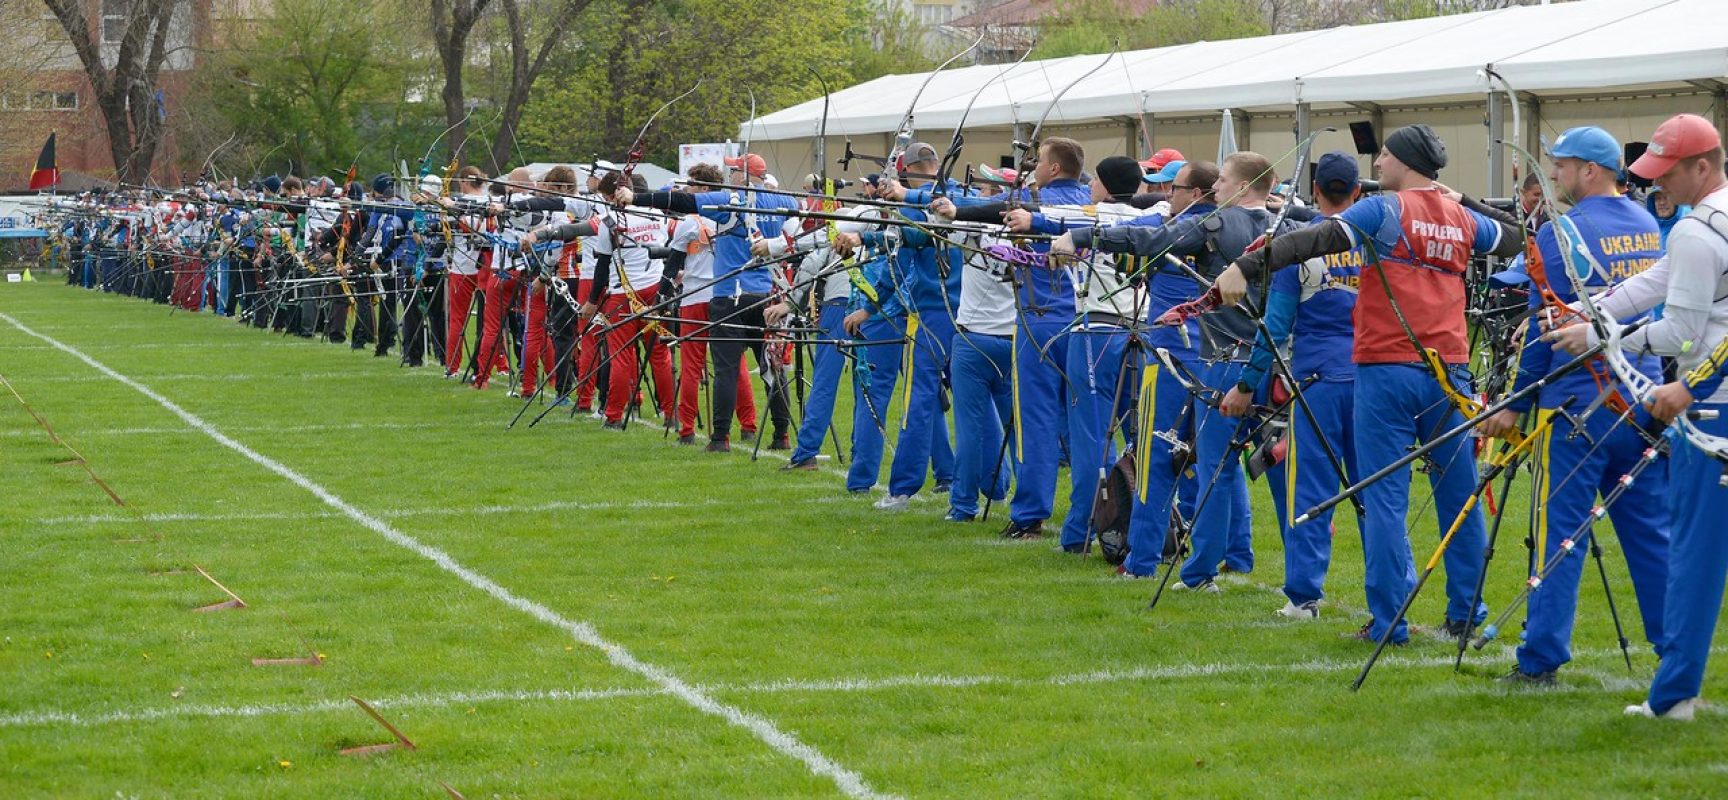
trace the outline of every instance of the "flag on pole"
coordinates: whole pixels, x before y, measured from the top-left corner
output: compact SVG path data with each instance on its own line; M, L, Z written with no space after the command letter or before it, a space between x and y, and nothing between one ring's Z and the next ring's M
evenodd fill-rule
M56 133L51 132L38 157L34 168L31 173L28 190L35 191L49 188L58 184L60 178L56 163L55 145Z

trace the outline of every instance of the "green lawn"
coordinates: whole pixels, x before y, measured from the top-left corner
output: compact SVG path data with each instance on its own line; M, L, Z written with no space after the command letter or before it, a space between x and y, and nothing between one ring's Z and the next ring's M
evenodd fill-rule
M1362 624L1361 552L1344 513L1329 604L1314 624L1276 619L1282 557L1259 484L1258 570L1215 596L1171 595L1149 613L1147 583L1116 580L1102 562L1053 553L1050 543L1002 544L993 525L942 523L939 499L891 517L846 494L836 473L777 473L778 460L677 448L651 423L619 433L556 413L536 428L502 431L517 401L331 345L294 340L134 300L42 283L0 286L0 312L140 383L237 442L337 496L374 528L189 424L153 399L0 319L0 373L127 504L118 507L3 387L0 408L0 797L446 797L441 781L467 797L798 797L872 793L921 797L1728 796L1728 716L1711 713L1688 725L1621 718L1655 667L1646 647L1635 650L1632 676L1621 662L1593 566L1586 574L1574 663L1554 691L1507 691L1492 679L1511 665L1510 649L1497 643L1452 672L1449 646L1424 635L1386 658L1360 694L1346 688L1368 650L1339 636ZM1515 501L1487 597L1496 610L1518 589L1523 513ZM372 702L420 747L356 759L337 750L390 739L347 696ZM1642 634L1613 539L1606 541L1617 601L1635 642ZM191 567L200 566L246 601L246 609L192 613L226 597ZM1420 625L1439 621L1439 575L1413 616ZM315 650L324 665L254 667L250 659L299 657ZM1715 665L1705 695L1728 695L1728 666ZM1419 559L1433 547L1433 521L1418 523ZM442 566L404 543L449 555ZM564 625L593 625L586 641Z

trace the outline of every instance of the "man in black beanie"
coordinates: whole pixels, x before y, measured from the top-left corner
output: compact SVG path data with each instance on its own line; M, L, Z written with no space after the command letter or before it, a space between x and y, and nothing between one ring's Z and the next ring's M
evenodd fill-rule
M1241 256L1216 281L1223 302L1234 303L1266 273L1319 256L1367 246L1355 312L1353 359L1358 368L1354 402L1354 445L1360 474L1372 474L1398 460L1412 443L1427 443L1475 411L1466 365L1471 355L1465 312L1465 276L1473 253L1510 257L1522 252L1524 232L1519 220L1451 190L1434 179L1446 162L1445 150L1431 129L1418 124L1393 131L1375 162L1385 190L1314 226L1273 239L1267 247ZM1359 633L1360 638L1405 643L1409 632L1398 612L1416 580L1407 523L1410 476L1407 466L1362 490L1366 593L1372 618ZM1467 637L1487 613L1486 605L1473 601L1486 545L1485 521L1479 508L1464 513L1478 479L1468 437L1457 437L1431 451L1434 509L1442 527L1461 517L1445 553L1448 603L1442 632L1448 637Z
M1439 170L1443 169L1448 163L1446 148L1435 132L1424 123L1399 128L1388 135L1385 145L1385 150L1407 167L1431 180L1437 179Z

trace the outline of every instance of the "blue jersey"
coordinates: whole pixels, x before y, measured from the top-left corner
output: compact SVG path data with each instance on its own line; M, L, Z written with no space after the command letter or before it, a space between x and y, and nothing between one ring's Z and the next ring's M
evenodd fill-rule
M1574 222L1591 254L1608 274L1594 273L1585 281L1586 286L1604 288L1617 284L1653 266L1663 255L1661 230L1653 216L1645 209L1622 195L1585 197L1564 215ZM1563 304L1577 299L1559 247L1557 225L1545 225L1537 235L1537 252L1542 267L1531 272L1546 276L1548 286ZM1554 408L1573 397L1572 411L1580 411L1602 392L1590 370L1578 370L1556 379L1540 392L1542 408ZM1546 375L1555 366L1569 358L1562 354L1558 361L1550 344L1541 340L1537 325L1530 326L1513 389L1519 389ZM1634 366L1642 373L1654 379L1661 376L1660 360L1654 356L1631 359ZM1531 292L1531 308L1544 305L1539 292ZM1532 404L1527 400L1511 407L1516 411L1526 411ZM1604 364L1594 371L1600 375L1611 375Z
M1282 343L1295 336L1289 365L1297 380L1313 376L1329 381L1351 381L1356 376L1352 354L1354 335L1353 317L1365 254L1360 246L1344 252L1327 254L1276 272L1272 278L1264 320L1272 341ZM1256 387L1273 362L1267 338L1261 335L1242 381Z
M1163 257L1148 264L1152 271L1147 306L1148 316L1153 319L1170 308L1199 298L1201 285L1187 272ZM1153 347L1166 349L1178 355L1195 356L1200 338L1199 320L1191 319L1184 323L1186 336L1178 328L1161 326L1150 329L1149 341ZM1215 211L1217 206L1209 203L1194 203L1167 222L1162 216L1146 216L1130 220L1124 224L1130 226L1158 226L1196 217L1202 217ZM1199 273L1199 264L1192 255L1179 257L1190 267Z
M741 294L767 295L774 284L766 266L745 267L754 261L749 249L754 238L771 238L780 236L786 217L776 214L755 214L752 226L743 214L716 210L721 206L746 206L762 209L797 209L797 201L791 197L765 194L741 188L736 190L725 190L697 193L695 199L701 215L716 222L717 230L713 242L716 280L713 287L715 297L735 297Z

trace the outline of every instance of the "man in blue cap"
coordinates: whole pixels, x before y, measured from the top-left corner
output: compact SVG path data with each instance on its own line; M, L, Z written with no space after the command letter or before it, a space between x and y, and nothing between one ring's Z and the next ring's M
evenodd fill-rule
M1289 444L1282 476L1286 508L1311 508L1339 492L1342 483L1327 450L1341 459L1350 483L1356 481L1353 414L1356 369L1351 357L1354 338L1352 318L1365 254L1360 246L1325 255L1274 273L1264 314L1265 334L1258 337L1248 366L1221 404L1233 414L1244 413L1274 362L1272 344L1282 346L1295 335L1289 362L1291 377L1301 388L1319 429L1302 413L1292 413ZM1276 613L1289 619L1316 619L1331 556L1332 508L1286 530L1289 518L1280 521L1284 539L1286 604ZM1323 218L1333 218L1353 205L1360 193L1358 164L1353 156L1335 150L1320 157L1314 170L1313 197ZM1268 478L1275 482L1280 476L1268 471Z
M1562 543L1589 521L1599 493L1605 496L1640 459L1648 444L1637 426L1620 423L1624 394L1596 404L1597 397L1620 390L1612 374L1599 359L1588 369L1558 377L1540 392L1533 424L1543 432L1534 452L1538 473L1564 477L1546 487L1546 501L1538 506L1536 570L1555 557ZM1612 135L1595 126L1566 130L1549 150L1552 182L1573 206L1566 215L1584 236L1583 244L1605 271L1592 271L1587 284L1605 289L1649 268L1662 257L1662 236L1655 220L1641 205L1618 193L1622 148ZM1608 510L1632 577L1647 639L1659 649L1663 643L1664 592L1668 573L1669 521L1666 474L1660 470L1645 471ZM1557 670L1572 658L1569 647L1584 559L1575 555L1559 563L1531 596L1524 643L1517 649L1517 664L1505 680L1520 685L1554 685ZM1570 303L1576 298L1555 225L1545 225L1537 232L1535 249L1525 255L1533 308ZM1524 388L1569 358L1542 339L1534 324L1526 341L1514 389ZM1534 403L1525 400L1484 421L1482 431L1493 436L1512 429ZM1653 379L1660 379L1660 362L1654 355L1630 356L1635 366ZM1650 419L1641 407L1629 422L1647 428ZM1578 420L1573 414L1600 406L1605 409Z

